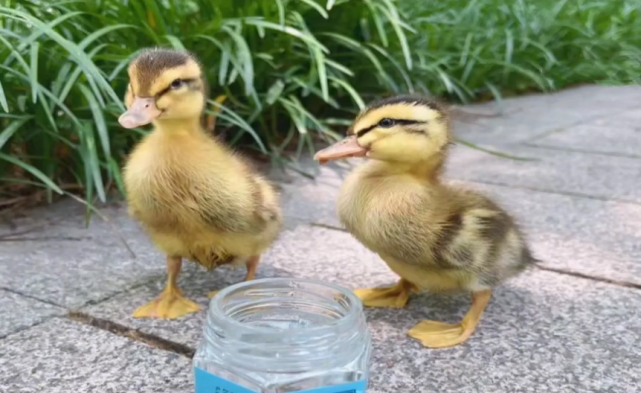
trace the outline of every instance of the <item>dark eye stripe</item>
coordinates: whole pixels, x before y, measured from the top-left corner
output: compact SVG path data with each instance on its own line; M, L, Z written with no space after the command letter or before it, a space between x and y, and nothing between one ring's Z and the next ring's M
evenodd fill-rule
M171 90L171 86L169 86L158 93L156 94L156 98L160 98L161 96L165 94ZM191 79L182 79L181 81L189 87L197 80L193 78Z
M397 124L407 125L414 124L423 124L427 122L423 121L412 120L402 119L390 119L392 120ZM357 137L358 138L359 138L376 128L379 127L379 124L375 124L371 126L363 129L355 133Z
M359 138L366 134L370 131L379 126L377 125L379 124L375 124L375 125L369 127L361 130L356 133L357 138Z

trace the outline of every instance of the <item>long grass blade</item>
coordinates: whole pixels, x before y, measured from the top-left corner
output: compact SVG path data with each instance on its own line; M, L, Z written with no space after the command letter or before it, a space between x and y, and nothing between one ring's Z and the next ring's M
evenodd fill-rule
M8 104L5 93L3 87L1 80L0 83L0 105L6 113L9 113L9 109Z
M103 181L100 162L97 152L93 129L92 125L87 123L83 125L81 131L83 146L85 153L85 164L89 169L91 183L93 183L99 199L102 203L106 201L106 194Z
M0 15L7 17L20 22L25 21L37 28L43 31L46 35L57 43L62 47L82 66L83 70L88 76L93 78L100 86L121 109L125 109L119 98L104 77L101 72L89 57L77 45L70 41L38 19L24 12L5 7L0 6Z
M250 20L246 22L248 25L261 26L265 28L285 33L298 38L310 45L316 46L320 48L324 53L329 54L329 49L322 44L314 37L290 26L283 26L270 22L266 21L254 20Z
M262 152L266 154L267 150L257 132L252 128L250 124L243 120L240 116L230 109L223 105L216 102L212 100L208 100L208 103L221 110L221 112L217 113L213 113L221 119L225 120L247 132L253 137L258 146Z
M98 135L100 139L103 151L106 157L110 157L111 155L110 141L106 123L100 105L92 93L91 90L82 84L79 84L78 86L83 95L88 102L93 116L94 122L98 131Z
M50 179L43 173L38 169L33 166L22 161L14 157L4 153L0 153L0 159L22 168L31 174L38 179L45 185L50 189L59 194L63 194L63 191Z
M413 64L412 59L407 38L403 30L399 16L395 6L390 0L382 0L387 6L380 5L379 8L386 16L396 34L402 49L406 64L407 68L411 71Z
M310 6L310 7L315 9L324 19L328 19L329 15L325 9L319 4L313 0L298 0L300 1Z
M329 77L331 81L341 86L352 98L359 108L361 110L365 108L365 104L363 100L360 95L353 86L352 86L345 80L333 77Z
M33 116L28 116L14 121L9 124L0 134L0 150L6 143L25 123L33 118Z
M38 92L38 56L39 46L38 42L34 42L31 46L30 55L30 80L31 80L30 84L32 88L32 102L35 103L37 102Z
M242 35L232 29L231 27L223 26L222 30L226 32L234 41L237 48L238 58L241 64L244 65L243 70L243 79L245 83L245 94L249 96L254 89L253 81L254 83L254 75L253 62L248 44Z

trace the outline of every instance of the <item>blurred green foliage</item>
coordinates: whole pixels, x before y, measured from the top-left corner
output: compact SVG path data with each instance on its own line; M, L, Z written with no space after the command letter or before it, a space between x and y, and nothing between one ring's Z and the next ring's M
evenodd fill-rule
M641 0L571 0L451 0L447 1L381 0L92 0L82 1L0 0L0 182L12 187L0 187L0 198L12 198L30 186L44 186L48 194L65 192L65 185L81 185L87 200L106 199L108 185L122 188L119 166L133 144L146 130L123 130L115 121L123 108L127 63L142 47L167 46L192 50L205 66L211 92L209 113L216 111L216 133L222 133L229 143L253 149L281 164L296 166L296 157L305 151L313 152L318 141L334 141L365 102L384 94L411 92L443 96L452 101L467 102L535 90L548 91L579 82L636 83L641 73Z

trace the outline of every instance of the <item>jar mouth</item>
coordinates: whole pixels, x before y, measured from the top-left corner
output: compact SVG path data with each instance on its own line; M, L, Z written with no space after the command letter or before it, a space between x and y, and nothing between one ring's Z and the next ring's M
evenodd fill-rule
M210 303L209 313L213 323L229 332L245 333L255 335L260 335L266 338L273 336L282 336L285 332L288 336L309 335L320 335L325 332L348 330L362 317L363 306L359 298L349 290L336 284L310 279L288 278L264 278L240 283L227 287L216 294ZM254 306L267 308L271 307L299 305L303 304L307 307L321 313L325 317L322 323L308 325L298 325L292 328L269 326L253 323L248 323L243 317L243 304L233 308L230 304L234 298L255 299L264 301ZM269 303L270 298L281 303L273 304ZM301 301L301 296L309 298Z

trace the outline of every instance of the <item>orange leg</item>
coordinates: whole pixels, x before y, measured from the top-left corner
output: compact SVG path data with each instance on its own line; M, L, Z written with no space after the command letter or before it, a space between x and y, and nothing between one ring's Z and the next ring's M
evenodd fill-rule
M246 264L247 271L247 275L246 276L245 281L250 281L254 279L255 278L255 274L260 260L260 255L256 255L258 256L254 256L250 257Z
M182 258L178 257L167 257L166 261L168 278L166 286L162 293L154 300L136 310L133 315L136 318L151 318L174 319L199 310L199 306L192 301L183 297L182 292L178 287L176 282L182 266Z
M365 306L372 307L402 308L406 306L412 291L415 290L415 285L404 279L400 279L397 284L391 287L383 288L359 289L355 290L354 292L361 300Z
M260 257L260 255L256 255L249 258L246 263L247 274L246 275L245 281L250 281L254 279L255 278L255 274L259 263ZM213 291L208 293L208 297L211 298L215 296L219 291Z
M491 297L491 290L487 290L478 292L472 294L472 305L470 309L463 319L459 324L451 324L434 321L422 321L408 332L409 336L422 342L425 347L438 348L451 347L462 343L469 339L474 332L487 305Z

